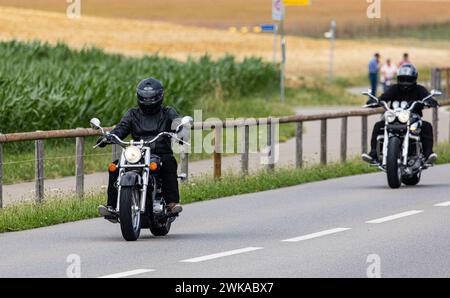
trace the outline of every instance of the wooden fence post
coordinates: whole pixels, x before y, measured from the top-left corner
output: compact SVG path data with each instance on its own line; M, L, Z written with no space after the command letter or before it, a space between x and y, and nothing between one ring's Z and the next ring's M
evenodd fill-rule
M35 143L35 182L36 202L40 204L43 200L44 196L44 141L42 140L36 140Z
M347 135L348 121L348 117L343 117L341 121L341 138L340 155L340 159L342 163L345 163L347 160Z
M301 121L297 123L296 134L296 157L295 155L296 161L296 167L298 168L302 168L303 166L303 122Z
M440 69L434 67L431 71L431 87L432 89L441 90L441 73ZM432 122L434 133L434 143L437 144L438 142L438 132L439 134L438 125L439 118L438 115L438 108L433 108L432 115Z
M269 153L268 157L267 170L272 171L275 169L275 165L274 161L275 155L275 141L274 143L275 135L275 125L273 125L271 116L268 120L267 135L268 133L267 137Z
M186 179L182 181L187 181L189 173L188 174L189 169L188 162L189 164L188 158L189 160L188 153L186 150L185 145L182 145L180 155L180 172L186 174Z
M326 165L327 163L327 121L326 119L322 119L321 121L320 144L320 161L322 165Z
M368 116L362 116L361 121L362 132L361 133L361 149L362 153L367 153L367 145L368 127Z
M243 175L248 175L249 171L249 133L250 129L248 125L244 125L243 130L243 140L242 138L243 146L243 151L241 155L241 170Z
M77 197L82 198L84 197L84 152L85 138L83 137L77 137L76 140L76 193Z
M0 143L0 209L3 208L3 163L4 159L3 154L3 143Z
M221 151L222 143L222 125L217 123L214 127L215 132L214 147L214 177L215 179L219 179L221 178L222 162L221 160L222 158L221 154L222 150Z
M447 95L446 98L449 99L450 99L450 68L446 69L446 91Z

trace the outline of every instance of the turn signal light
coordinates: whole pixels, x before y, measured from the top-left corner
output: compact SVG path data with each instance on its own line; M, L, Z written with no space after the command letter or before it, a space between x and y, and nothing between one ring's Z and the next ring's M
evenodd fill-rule
M149 169L152 171L154 171L158 169L158 166L156 162L151 162L149 165Z
M112 172L116 172L118 168L118 167L115 163L111 163L108 168L108 171L112 173Z

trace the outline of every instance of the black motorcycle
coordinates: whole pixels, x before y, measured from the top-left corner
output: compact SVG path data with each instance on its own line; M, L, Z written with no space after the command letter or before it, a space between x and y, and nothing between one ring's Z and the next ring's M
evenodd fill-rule
M385 110L383 117L385 121L384 133L377 137L377 155L380 162L377 166L387 174L388 185L392 188L399 188L402 183L406 185L417 185L420 181L422 171L432 166L432 164L427 164L423 155L422 141L420 135L422 124L422 120L419 114L413 112L417 104L421 104L427 107L426 102L430 97L441 95L440 91L432 90L430 95L421 100L410 103L406 101L393 101L390 105L383 101L372 95L370 91L362 93L377 101L374 105L366 105L365 107L372 107L381 105Z
M189 144L177 136L185 127L187 129L192 123L192 118L187 116L181 119L181 124L176 128L175 133L167 132L161 132L154 139L147 141L132 141L126 142L120 139L117 135L106 132L101 126L100 120L96 118L91 119L90 123L92 128L100 130L104 136L103 140L108 140L108 144L117 144L123 148L120 160L117 166L114 163L110 165L110 171L119 171L118 179L115 186L118 188L118 201L117 208L111 211L113 216L116 216L117 220L120 224L122 234L125 240L130 241L134 241L138 239L140 235L141 228L149 228L152 234L156 236L164 236L168 234L172 223L179 214L172 214L167 211L166 204L162 196L161 183L158 174L161 164L160 158L156 155L151 153L150 145L162 137L168 137L174 139L180 143ZM180 174L179 179L186 179L186 174ZM93 147L98 147L100 143Z

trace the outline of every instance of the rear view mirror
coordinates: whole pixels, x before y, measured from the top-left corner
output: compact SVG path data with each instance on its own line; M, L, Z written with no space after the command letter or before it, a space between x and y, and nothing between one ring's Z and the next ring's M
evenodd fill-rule
M176 127L175 132L178 133L185 127L194 125L193 124L193 118L189 116L186 116L182 118L179 125Z
M442 92L438 90L432 89L434 90L431 90L430 94L433 96L441 96L442 94Z
M99 130L101 127L101 123L99 119L97 118L93 118L90 120L90 124L93 129Z
M193 118L189 116L184 116L186 117L183 117L181 121L181 125L185 126L190 125L194 124L193 123Z
M371 95L372 91L373 90L369 89L366 91L362 92L363 95L367 95L367 96Z

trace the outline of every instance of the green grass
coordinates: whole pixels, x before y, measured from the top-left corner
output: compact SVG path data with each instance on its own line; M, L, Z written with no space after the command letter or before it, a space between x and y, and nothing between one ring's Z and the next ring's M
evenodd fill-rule
M97 208L99 204L104 203L105 199L102 195L87 195L83 201L75 198L61 199L52 199L40 204L22 204L0 209L0 233L24 230L80 220L92 218L98 216Z
M12 41L0 43L0 74L0 112L2 116L1 133L81 127L85 127L91 117L97 116L103 119L105 123L110 125L118 122L123 114L131 107L136 105L135 88L139 81L146 77L153 76L161 80L165 86L166 104L173 106L182 114L190 114L202 98L211 97L219 101L266 93L277 89L279 75L275 65L263 62L260 58L247 58L238 63L233 56L226 56L214 61L208 56L183 62L155 55L136 58L107 54L96 48L73 50L61 43L55 46L38 42L27 43Z

